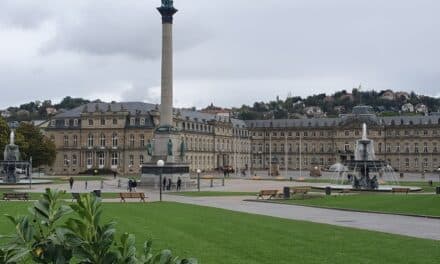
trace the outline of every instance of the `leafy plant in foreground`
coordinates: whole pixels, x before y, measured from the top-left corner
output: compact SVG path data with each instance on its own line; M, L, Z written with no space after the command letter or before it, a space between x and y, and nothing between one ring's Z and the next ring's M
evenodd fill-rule
M151 240L144 243L143 255L138 256L135 244L135 235L123 233L117 241L116 236L115 222L102 223L101 219L102 211L102 205L100 199L91 194L81 195L77 202L68 206L62 203L61 197L64 192L54 191L47 189L41 200L35 202L33 206L29 208L29 215L17 217L7 216L15 227L15 233L9 237L8 244L0 246L0 264L7 263L13 264L18 263L49 263L58 264L67 263L90 264L194 264L198 261L191 259L185 259L181 260L173 256L170 250L164 250L156 254L153 253Z

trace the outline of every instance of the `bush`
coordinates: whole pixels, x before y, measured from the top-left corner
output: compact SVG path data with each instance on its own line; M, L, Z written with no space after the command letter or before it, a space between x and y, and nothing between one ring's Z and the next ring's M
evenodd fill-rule
M135 245L135 238L133 234L124 233L117 239L115 226L116 222L102 223L101 219L102 211L101 199L92 194L81 195L77 202L68 206L63 203L61 199L63 192L47 189L42 198L29 208L29 215L16 217L7 216L15 227L15 234L8 236L4 236L0 238L9 238L7 244L0 246L0 264L7 263L51 263L56 264L69 263L92 264L193 264L198 262L193 259L180 259L173 256L170 250L164 250L158 253L153 253L151 240L144 243L143 254L139 257Z

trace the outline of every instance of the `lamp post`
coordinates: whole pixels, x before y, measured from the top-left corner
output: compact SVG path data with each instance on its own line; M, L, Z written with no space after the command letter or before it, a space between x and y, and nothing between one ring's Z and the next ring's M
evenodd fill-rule
M437 170L438 175L439 179L439 185L440 183L440 166Z
M159 176L160 180L159 178L160 197L160 201L162 201L162 177L163 169L165 162L162 160L158 160L157 163L157 167L159 167Z
M197 184L198 192L200 192L200 176L201 170L199 169L197 169Z

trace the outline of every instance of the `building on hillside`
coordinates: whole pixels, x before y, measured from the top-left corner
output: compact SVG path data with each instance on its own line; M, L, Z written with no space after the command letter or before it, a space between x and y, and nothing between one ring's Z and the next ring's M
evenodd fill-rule
M395 92L395 99L397 100L401 100L405 101L410 99L410 95L406 92Z
M407 103L403 105L402 106L401 108L402 112L410 112L410 113L414 112L414 106L410 103Z
M229 117L231 116L232 111L231 109L227 109L215 106L214 106L212 102L211 105L207 107L206 108L201 110L200 112L209 114L213 114L218 116Z
M252 120L244 121L190 110L176 109L174 113L174 121L187 145L186 159L192 172L198 169L208 171L227 166L242 170L249 167L253 171L269 169L270 161L277 160L281 169L288 168L294 170L302 169L307 170L315 166L326 168L337 162L354 159L355 141L361 137L362 124L366 123L368 127L368 137L374 140L376 155L379 159L385 160L398 171L435 171L440 165L440 117L435 115L427 116L404 116L382 117L377 116L371 107L365 106L353 107L353 112L334 118L317 118L262 120ZM147 159L146 145L152 137L160 117L156 105L144 103L129 102L125 103L91 103L57 115L51 119L46 129L46 135L54 141L57 147L57 159L50 171L55 174L75 174L93 169L104 169L113 170L126 174L138 174L140 165Z
M11 112L7 110L1 110L0 112L0 116L6 119L10 117L11 117Z
M416 113L422 113L427 114L428 112L428 107L426 105L422 104L417 104L414 109Z
M324 114L321 108L317 106L311 106L304 108L304 113L309 117L322 117Z
M49 116L53 115L57 113L57 109L53 107L48 107L44 110L46 110L46 114Z
M387 100L391 101L395 99L395 95L393 91L389 90L386 91L385 91L380 95L380 99Z

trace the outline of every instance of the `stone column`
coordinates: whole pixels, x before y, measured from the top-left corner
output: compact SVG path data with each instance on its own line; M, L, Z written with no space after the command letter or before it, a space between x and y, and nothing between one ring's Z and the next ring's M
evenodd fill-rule
M162 16L162 57L161 80L161 95L160 118L160 127L173 127L173 46L172 31L173 15L178 11L172 6L162 6L158 8L158 10Z

